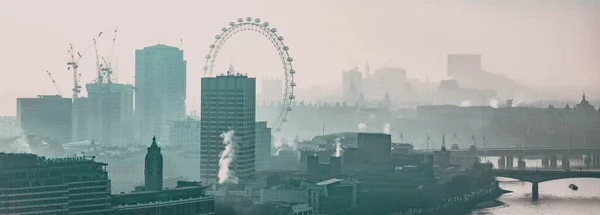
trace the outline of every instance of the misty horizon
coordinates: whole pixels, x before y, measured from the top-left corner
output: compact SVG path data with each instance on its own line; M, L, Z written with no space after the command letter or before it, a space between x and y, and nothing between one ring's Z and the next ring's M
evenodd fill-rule
M272 24L285 39L298 72L296 78L299 90L306 90L313 86L320 86L333 91L337 90L342 71L358 66L362 71L368 61L372 72L390 62L389 66L407 69L408 78L435 81L446 79L446 58L448 54L482 54L484 71L507 77L534 89L572 92L569 99L577 100L584 90L592 100L599 97L600 64L600 1L552 1L536 2L506 1L483 4L476 1L463 1L451 3L435 1L381 1L370 4L358 1L296 2L265 1L258 2L237 2L232 6L231 2L195 3L173 1L167 4L144 2L142 7L135 1L124 2L110 1L90 7L80 2L68 1L39 2L35 8L24 2L0 3L0 27L4 36L0 40L4 79L0 79L1 92L0 115L15 115L15 98L57 94L45 71L51 72L64 97L69 97L72 86L72 73L66 69L68 44L73 43L78 51L83 51L100 31L104 31L103 37L99 39L99 55L107 55L111 45L112 29L119 27L114 53L115 75L120 83L133 83L135 50L158 44L165 44L181 48L187 63L187 110L199 110L199 84L208 47L222 28L237 17L254 16ZM256 34L244 33L229 40L216 62L215 72L225 71L231 63L241 72L258 78L281 76L277 53L266 39ZM81 59L82 85L91 82L95 75L93 49ZM329 92L338 96L342 92Z

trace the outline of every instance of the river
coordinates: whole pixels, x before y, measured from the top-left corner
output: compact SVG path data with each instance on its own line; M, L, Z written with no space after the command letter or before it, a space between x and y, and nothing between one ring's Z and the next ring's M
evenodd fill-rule
M499 178L501 188L513 192L502 195L497 200L506 204L504 206L474 210L470 215L502 215L506 214L517 215L556 215L571 214L584 215L599 214L600 208L600 179L566 179L544 182L539 184L539 200L534 202L531 198L531 183L518 181L511 179ZM576 184L579 188L577 192L568 188L569 184Z

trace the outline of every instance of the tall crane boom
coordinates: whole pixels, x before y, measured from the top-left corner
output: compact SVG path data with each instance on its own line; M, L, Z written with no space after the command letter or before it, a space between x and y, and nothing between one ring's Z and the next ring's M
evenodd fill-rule
M59 88L54 79L49 71L46 71L46 73L47 73L55 88L59 96L60 95L62 98L62 93L61 93Z
M93 45L93 43L91 43L83 53L83 54L74 50L74 47L71 43L68 51L69 57L69 61L67 62L68 70L71 70L73 74L73 99L78 99L79 95L81 91L80 80L81 75L78 71L79 63L80 60L87 52ZM102 35L102 31L93 39L95 40Z

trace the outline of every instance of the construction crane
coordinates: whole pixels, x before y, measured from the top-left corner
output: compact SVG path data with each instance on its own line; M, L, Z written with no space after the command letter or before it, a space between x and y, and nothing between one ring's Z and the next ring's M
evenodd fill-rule
M81 75L82 74L78 73L79 62L81 59L85 54L90 49L93 44L90 44L87 48L83 53L77 52L74 49L74 47L71 43L68 52L70 60L67 62L68 70L71 70L73 74L73 84L74 86L72 90L73 92L73 98L74 100L78 98L79 98L79 94L81 91L80 81ZM101 36L103 32L100 32L94 39L94 40Z
M114 52L115 45L116 41L118 28L115 28L114 33L114 35L112 41L112 46L110 54L106 59L104 57L102 58L104 62L103 66L101 69L103 72L105 76L105 81L109 83L112 83L112 77L111 77L113 72L112 63L112 59Z
M62 93L61 93L59 88L54 79L49 71L46 71L46 73L47 73L55 88L59 96L60 95L62 98Z
M383 66L382 68L384 69L388 68L389 65L392 59L391 57Z

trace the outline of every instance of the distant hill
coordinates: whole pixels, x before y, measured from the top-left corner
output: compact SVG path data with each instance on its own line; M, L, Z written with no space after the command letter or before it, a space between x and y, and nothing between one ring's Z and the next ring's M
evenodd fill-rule
M496 91L498 98L504 99L507 98L519 98L527 100L534 99L540 99L544 98L548 96L534 90L506 77L501 76L496 74L484 71L474 72L462 73L454 74L453 79L457 80L459 85L464 88L487 89L492 89Z

